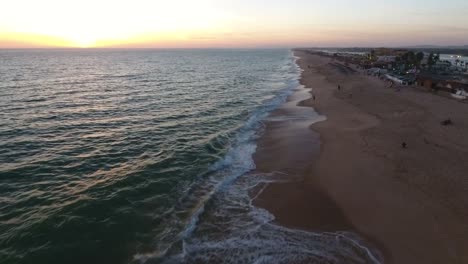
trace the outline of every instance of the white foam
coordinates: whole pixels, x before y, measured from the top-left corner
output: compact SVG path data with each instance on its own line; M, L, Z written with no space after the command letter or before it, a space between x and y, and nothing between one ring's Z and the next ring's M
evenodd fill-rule
M312 263L322 261L329 263L379 263L379 257L374 255L373 251L364 246L354 234L348 233L316 233L286 228L274 223L274 217L271 213L252 204L253 199L248 193L272 181L278 181L278 174L245 174L256 167L252 157L256 150L255 140L258 132L269 113L283 103L297 86L301 70L295 62L298 58L293 56L291 51L290 73L292 78L288 87L282 90L273 98L260 107L249 118L237 135L233 145L224 158L211 166L211 174L208 179L203 179L203 184L194 183L191 189L194 194L187 194L189 202L181 201L190 204L191 195L197 201L189 218L184 224L184 230L181 234L171 233L165 236L172 239L172 244L160 248L152 253L135 255L134 259L139 262L144 263L149 260L166 263ZM180 248L176 246L176 241L181 241ZM175 219L171 219L176 224L181 224Z
M379 256L365 246L355 234L343 232L328 232L318 233L292 229L280 226L273 222L274 216L266 210L253 206L248 192L259 185L270 182L272 175L258 174L240 177L226 192L218 194L215 200L217 204L207 212L205 218L210 219L200 224L198 232L194 233L193 237L185 241L183 253L170 257L165 263L296 263L380 263ZM217 224L221 228L213 228L212 224Z

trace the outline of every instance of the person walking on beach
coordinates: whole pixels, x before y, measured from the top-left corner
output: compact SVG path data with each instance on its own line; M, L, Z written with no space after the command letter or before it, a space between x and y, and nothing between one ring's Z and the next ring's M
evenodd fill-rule
M341 86L339 84L338 86L338 90L341 90Z

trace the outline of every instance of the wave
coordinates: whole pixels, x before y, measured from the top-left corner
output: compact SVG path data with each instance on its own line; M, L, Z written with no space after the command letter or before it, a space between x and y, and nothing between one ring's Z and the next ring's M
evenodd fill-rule
M253 199L249 196L250 192L273 181L278 181L273 174L250 174L242 177L222 192L217 193L196 218L201 221L197 226L196 231L192 230L191 236L184 239L181 252L170 255L160 262L167 264L180 263L330 263L380 263L379 253L372 250L355 234L347 232L325 232L319 233L287 228L274 223L274 216L266 210L253 206Z
M295 89L300 86L298 81L302 70L296 64L297 59L292 53L284 67L283 88L254 111L236 134L231 147L224 157L212 165L206 175L202 175L188 188L185 195L168 215L166 224L173 228L155 239L157 246L153 252L135 254L132 262L145 263L308 263L380 263L378 253L366 247L360 238L354 234L342 232L332 233L317 233L287 228L274 223L274 216L264 209L255 207L249 194L269 182L282 180L277 175L248 173L256 168L253 158L257 146L255 141L262 132L263 122L273 110L279 107Z
M273 97L268 99L254 111L250 115L242 127L238 129L229 149L223 158L214 163L209 169L207 174L198 176L198 180L188 187L185 195L179 200L178 204L167 216L168 220L166 225L174 225L170 231L165 232L163 236L158 236L155 240L158 244L157 248L153 252L134 255L134 260L141 263L145 263L149 260L156 261L161 261L168 257L173 251L183 250L184 241L191 238L193 233L198 226L200 220L200 216L205 212L206 205L210 203L215 195L224 191L230 187L234 181L251 170L255 169L255 164L253 160L253 155L256 150L256 145L255 140L259 135L263 126L262 122L269 114L273 110L283 103L297 85L297 72L292 69L283 77L283 89L278 90ZM181 232L180 212L188 212L189 216L183 222ZM286 64L289 67L295 65L292 61L292 56Z

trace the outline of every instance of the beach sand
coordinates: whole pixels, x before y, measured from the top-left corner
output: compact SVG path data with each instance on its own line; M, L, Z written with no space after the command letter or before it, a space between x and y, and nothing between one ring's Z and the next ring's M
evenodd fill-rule
M300 102L300 106L309 106L326 117L326 121L310 124L318 120L316 115L305 116L300 122L266 122L266 131L259 141L257 151L254 157L259 172L277 173L285 176L289 181L269 184L254 202L258 205L265 208L274 214L278 223L290 227L314 231L354 231L362 236L381 251L386 263L468 263L468 104L462 103L413 88L403 88L400 92L386 87L382 81L365 75L358 70L337 63L328 58L297 50L294 54L299 57L298 64L304 71L301 77L301 84L311 89L316 99L309 98ZM297 109L289 108L277 110L272 116L287 116L289 110L294 114ZM453 126L442 126L440 122L448 118L454 122ZM402 142L407 142L407 148L402 148Z

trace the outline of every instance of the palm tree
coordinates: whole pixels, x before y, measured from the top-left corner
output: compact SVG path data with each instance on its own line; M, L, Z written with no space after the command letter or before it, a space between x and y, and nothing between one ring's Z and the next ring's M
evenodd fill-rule
M421 63L424 58L424 53L422 52L418 52L416 55L416 64L419 69L421 64Z
M428 66L430 70L435 63L434 53L431 52L428 58Z
M408 62L410 65L410 66L415 64L416 62L416 56L414 52L413 51L409 51L408 54Z
M373 61L374 60L376 56L375 55L375 50L371 50L371 51L369 55L369 60Z
M430 54L428 59L428 63L429 69L432 69L432 66L436 64L439 60L440 62L440 53L435 53L437 54L431 53Z

